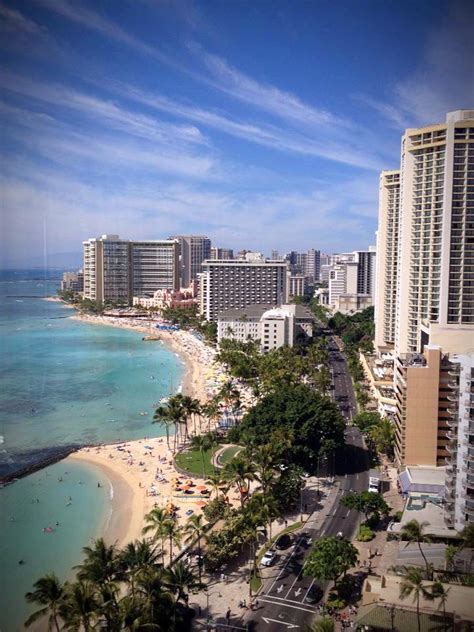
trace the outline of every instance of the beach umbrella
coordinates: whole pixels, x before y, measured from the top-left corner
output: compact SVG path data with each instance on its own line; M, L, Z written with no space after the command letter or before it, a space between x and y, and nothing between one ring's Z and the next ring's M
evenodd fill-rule
M187 485L183 485L180 487L181 491L187 491L191 488Z
M202 491L206 490L207 492L207 487L204 485L199 485L201 486L197 486L197 490Z
M199 502L198 500L196 504L200 507L202 507L206 506L207 503L201 500Z

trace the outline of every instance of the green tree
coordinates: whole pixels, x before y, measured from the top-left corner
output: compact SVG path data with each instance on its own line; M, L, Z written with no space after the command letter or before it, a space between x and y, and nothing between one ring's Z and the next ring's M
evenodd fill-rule
M183 399L183 406L186 416L192 420L193 424L194 431L194 435L197 436L196 417L200 415L201 409L199 400L186 395L185 395Z
M380 421L377 425L370 428L369 433L370 437L374 443L379 453L390 454L392 453L395 440L394 426L390 420L385 418Z
M281 428L283 432L291 433L293 440L291 451L291 457L294 463L310 470L314 470L320 453L330 446L337 447L344 445L344 434L345 422L335 404L331 400L316 393L309 387L305 385L290 385L268 394L247 413L239 426L240 432L252 435L257 443L270 443L273 434L277 428Z
M153 418L152 423L159 423L164 425L166 433L167 443L168 449L170 449L169 434L169 430L172 425L174 425L174 421L169 415L169 410L167 405L161 405L155 409Z
M49 614L48 621L48 630L52 630L53 624L57 632L60 630L58 617L60 605L63 601L65 593L64 588L55 574L45 574L33 584L34 590L26 593L25 598L30 603L35 603L43 606L31 615L25 622L25 626L28 627L34 623L39 619Z
M65 585L65 596L60 606L60 615L64 622L66 629L78 630L82 628L86 632L90 632L94 627L94 623L97 619L100 613L100 603L98 597L96 586L91 582L85 581L80 581Z
M429 564L422 547L422 543L428 543L432 541L425 533L425 528L430 523L424 522L420 523L415 518L404 525L403 526L400 532L401 538L407 542L405 548L411 543L417 543L421 555L424 561L426 569L426 576L429 580L432 575L432 566Z
M168 539L170 556L170 563L174 562L173 561L173 546L180 546L182 538L182 529L177 523L174 519L168 519L163 525L163 531L164 537Z
M334 632L335 626L333 619L329 618L323 618L316 621L311 625L309 625L305 628L306 632Z
M373 517L381 514L384 515L388 515L390 508L383 498L381 494L374 492L364 491L359 493L353 492L347 494L340 499L340 504L350 509L354 509L359 512L364 514L366 521Z
M162 508L156 507L146 514L144 519L147 524L143 527L142 532L144 534L152 533L154 541L161 540L162 560L164 564L164 543L167 536L164 525L170 520L169 514L165 512Z
M304 575L313 577L317 579L327 581L332 580L336 585L340 575L345 575L347 571L356 564L358 557L357 549L346 539L331 536L318 539L312 549L305 562L303 571Z
M189 517L183 530L185 537L185 543L190 543L197 539L199 562L198 560L199 578L199 582L201 582L202 572L201 547L201 541L206 539L207 530L202 515L198 515L194 514Z
M439 601L438 608L442 608L443 616L443 620L444 628L445 632L448 630L447 620L446 613L446 604L448 599L449 593L451 589L444 586L441 581L437 581L432 584L430 588L431 594L431 599Z
M91 547L87 546L82 548L85 558L82 564L75 567L78 571L77 575L78 579L91 582L97 585L114 581L119 579L119 564L117 548L113 545L107 545L102 537L95 541Z
M353 419L353 424L364 434L369 432L373 428L378 426L382 422L382 418L379 413L375 412L364 411L356 415Z
M128 543L121 552L120 557L120 562L123 569L125 577L131 588L131 593L134 598L135 595L135 589L138 576L145 571L156 570L158 566L158 558L161 552L152 547L148 541L136 541Z
M418 632L421 631L420 606L420 599L422 596L430 600L431 596L429 590L423 585L424 575L422 570L418 567L405 566L401 569L403 572L403 578L400 584L400 599L404 600L406 598L413 595L413 602L416 603L417 618Z
M243 506L245 496L248 491L250 483L255 477L256 470L254 465L246 459L238 455L224 467L225 477L233 484L235 484L239 490L241 506Z

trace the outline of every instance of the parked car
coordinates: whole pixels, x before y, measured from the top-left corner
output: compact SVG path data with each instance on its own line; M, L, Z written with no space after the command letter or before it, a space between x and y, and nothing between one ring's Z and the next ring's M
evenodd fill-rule
M324 593L321 587L317 584L313 584L307 593L304 598L304 602L309 604L314 605L318 603L322 600Z
M291 536L287 534L282 534L277 540L275 544L275 547L280 550L284 550L288 548L292 544L292 540Z
M271 566L275 560L276 559L276 555L275 551L272 550L268 550L264 555L262 558L261 563L262 566Z

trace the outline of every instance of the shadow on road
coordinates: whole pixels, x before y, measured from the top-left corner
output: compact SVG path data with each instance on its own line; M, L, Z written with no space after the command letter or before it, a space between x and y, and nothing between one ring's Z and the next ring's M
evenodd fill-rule
M361 447L353 445L346 445L344 448L336 453L335 460L335 471L336 475L353 474L366 471L368 467L368 454L367 450Z

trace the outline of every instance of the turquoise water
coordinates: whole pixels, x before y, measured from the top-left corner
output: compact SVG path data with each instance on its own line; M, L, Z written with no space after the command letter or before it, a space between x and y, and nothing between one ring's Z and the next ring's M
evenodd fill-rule
M0 629L4 632L22 630L22 624L28 615L36 609L34 605L25 604L24 594L32 588L32 583L46 572L54 571L62 581L71 578L71 568L80 561L82 547L90 543L109 518L111 506L110 484L99 469L68 462L67 466L62 462L35 473L8 486L1 491L0 527L2 536L0 540L1 577L0 606ZM47 527L52 527L53 532L42 532Z
M58 282L54 275L0 273L0 416L1 420L0 473L14 472L26 464L34 463L59 447L72 444L126 440L163 434L162 427L150 424L154 407L160 398L178 387L182 378L183 366L176 356L155 342L144 342L137 332L87 324L67 318L74 312L58 303L45 301L40 298L55 293ZM97 472L84 465L66 466L70 473L58 482L65 464L56 464L0 490L1 536L1 551L0 629L5 632L19 629L27 611L23 596L37 577L52 570L65 579L68 569L79 561L81 548L99 532L108 510L107 484L97 489ZM52 533L43 533L42 528L60 521L60 527ZM73 503L68 507L64 499L73 496ZM31 503L32 496L40 498L40 503ZM23 558L26 564L17 564Z

